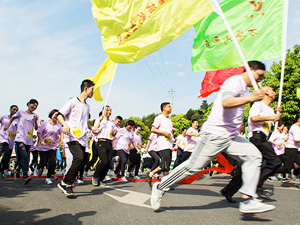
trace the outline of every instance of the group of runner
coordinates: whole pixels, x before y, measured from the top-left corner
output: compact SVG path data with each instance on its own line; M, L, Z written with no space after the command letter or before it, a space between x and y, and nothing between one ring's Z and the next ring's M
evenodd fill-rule
M284 125L280 123L282 112L280 107L276 109L277 115L269 105L275 98L275 91L270 87L264 87L254 91L251 95L247 95L247 87L252 87L247 71L239 75L228 78L223 84L207 120L198 132L199 122L193 119L191 128L183 128L180 135L175 139L173 135L176 131L169 116L172 111L170 103L166 102L161 104L161 114L156 117L151 127L151 133L145 150L147 157L145 168L149 168L146 174L148 182L152 188L151 205L154 210L159 210L163 193L172 189L172 185L189 176L199 172L208 165L211 160L222 152L236 161L239 168L230 182L221 192L229 202L234 202L232 196L239 190L242 194L244 201L240 203L239 210L244 213L255 213L268 211L274 209L273 205L263 203L256 197L270 198L270 192L262 186L265 181L276 173L291 173L294 163L300 165L300 119L299 115L286 136L284 132ZM113 178L120 177L122 181L127 181L126 173L136 179L140 179L138 175L140 169L141 159L142 141L140 133L142 128L132 120L128 120L123 128L119 128L123 117L117 116L113 122L110 118L113 111L110 106L105 105L92 126L89 122L90 118L90 108L86 101L93 96L94 83L89 80L84 80L81 85L81 92L78 98L70 98L60 110L54 109L49 113L49 120L40 124L40 119L34 112L38 106L38 100L32 99L27 103L28 109L24 111L18 109L16 105L11 106L9 115L1 117L0 144L2 157L0 173L8 176L8 163L14 144L17 157L15 168L15 178L18 179L21 170L23 174L24 185L31 181L30 171L36 176L40 176L47 165L47 174L46 183L51 184L55 174L56 149L59 145L65 151L67 162L63 179L57 185L66 195L70 196L74 195L73 186L77 178L77 183L83 183L83 178L87 178L88 170L93 168L92 184L96 186L105 185L105 181L109 179L107 175L110 168L114 167ZM254 103L250 109L248 123L249 135L248 140L238 132L242 124L244 107L248 103ZM260 82L264 77L265 65L257 61L250 61L249 65L256 81ZM172 157L173 141L178 145L177 156L172 172L169 174ZM163 176L161 182L157 182L152 185L152 178L156 177L160 172ZM279 125L268 140L272 125L279 120ZM29 154L31 150L33 157L29 166ZM37 164L38 153L41 158ZM113 157L116 165L112 166ZM37 137L33 136L36 129ZM93 156L90 159L90 150Z

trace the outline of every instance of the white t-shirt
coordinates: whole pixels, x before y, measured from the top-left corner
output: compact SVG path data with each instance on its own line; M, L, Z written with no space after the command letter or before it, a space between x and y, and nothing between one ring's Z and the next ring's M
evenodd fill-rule
M127 131L127 129L125 128L121 128L118 132L116 136L117 140L116 149L119 150L124 150L125 152L125 153L129 154L130 150L131 143L135 142L134 141L134 135L133 131Z
M152 125L156 128L161 131L166 131L170 133L171 135L171 137L170 138L166 138L165 136L161 134L157 134L157 148L159 152L161 150L172 149L173 141L173 135L172 128L173 130L172 122L170 118L167 118L162 115L160 115L156 117L153 124Z
M211 133L224 138L230 138L232 139L236 137L239 129L243 121L244 105L232 108L223 108L222 104L223 100L229 97L242 97L247 95L247 86L241 75L237 75L229 78L224 82L221 88L215 101L210 114L207 120L201 128L201 132Z
M148 153L149 151L153 151L157 152L157 134L155 133L151 133L150 137L149 138L150 142L151 141L148 147Z
M177 142L176 143L179 148L179 145L183 147L182 150L184 150L187 143L187 136L183 137L182 133L181 136L180 134L177 138Z
M290 129L288 133L288 136L287 141L285 147L288 148L295 148L299 149L300 147L300 143L293 141L296 140L300 140L300 127L296 126L298 125L293 124Z
M67 142L76 141L78 141L81 145L85 147L87 143L88 125L90 108L88 104L87 103L83 103L77 98L73 98L68 100L65 104L59 111L60 113L64 115L66 123L70 127L70 131L69 135L65 135L65 138Z
M280 155L284 154L284 145L283 145L287 138L285 133L284 132L280 133L279 134L278 130L277 130L272 133L270 138L268 139L271 141L276 143L277 144L281 144L279 143L283 144L281 146L273 145L272 143L272 146L276 154L276 155Z
M113 121L103 119L100 124L100 127L98 128L100 131L100 133L96 134L95 133L95 138L98 139L105 139L112 140L113 138L113 132L115 128L115 125ZM95 122L96 123L94 124L99 123L99 117Z
M248 136L249 138L252 137L254 131L260 131L266 135L268 137L270 132L273 121L255 122L254 122L250 119L255 116L272 116L274 115L274 111L271 107L267 105L262 101L258 102L255 102L252 106L249 112L248 125L249 130L249 134Z
M196 146L198 141L199 141L198 132L199 134L198 130L195 129L191 127L187 130L187 133L192 133L195 135L193 136L186 136L187 138L187 144L184 150L184 151L188 152L192 152Z

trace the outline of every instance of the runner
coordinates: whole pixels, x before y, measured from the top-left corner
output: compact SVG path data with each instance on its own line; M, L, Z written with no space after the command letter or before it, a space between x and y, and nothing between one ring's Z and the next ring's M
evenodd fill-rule
M222 86L215 101L210 114L207 120L201 128L200 139L197 145L189 159L181 164L172 171L170 175L163 177L161 182L158 182L153 185L151 199L151 205L154 210L159 210L162 197L165 191L168 191L170 186L189 176L197 173L203 169L209 162L213 158L223 151L242 162L243 177L243 185L240 191L243 195L244 202L240 203L239 210L244 213L255 213L268 211L276 208L272 205L268 205L256 200L256 191L259 178L262 157L258 149L251 143L237 133L243 119L242 117L245 104L258 101L263 98L263 90L255 90L251 95L247 96L247 87L253 86L246 71L240 75L234 76L227 79ZM249 64L256 82L260 82L264 77L265 69L265 65L257 61L250 61Z
M187 130L186 128L182 128L182 134L177 137L176 139L177 139L176 143L177 147L177 157L174 163L174 165L173 170L178 164L179 166L179 161L182 156L183 152L187 142L186 134Z
M130 164L128 168L128 171L131 176L135 179L138 179L139 181L140 177L138 175L140 167L141 161L141 156L140 154L142 145L142 141L140 133L142 129L143 128L139 125L135 125L134 130L134 141L136 145L138 150L137 150L131 146L129 157ZM135 172L132 171L135 170Z
M147 181L151 189L152 185L152 177L157 173L161 171L161 167L159 166L160 162L160 158L157 151L157 134L152 132L148 140L148 142L146 148L146 152L151 156L153 163L151 169L151 170L146 173Z

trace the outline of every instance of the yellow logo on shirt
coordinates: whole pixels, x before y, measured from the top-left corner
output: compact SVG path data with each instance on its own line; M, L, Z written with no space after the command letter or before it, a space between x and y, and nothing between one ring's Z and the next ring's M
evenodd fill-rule
M164 137L165 139L165 140L169 141L171 138L172 137L166 138L168 137Z
M28 133L27 133L29 138L32 138L33 136L33 130L29 130Z
M112 139L112 132L111 130L109 134L110 136Z
M264 130L268 132L269 130L269 122L267 121L265 121L262 126Z
M14 132L10 132L8 135L9 139L13 139L14 138L16 134Z
M76 127L74 129L73 127L72 133L74 136L79 138L80 137L82 133L80 129Z
M197 138L198 137L196 132L195 134L194 132L194 137Z
M52 140L48 138L44 140L45 144L47 145L51 145L52 144Z
M186 146L186 144L187 143L183 142L183 146Z
M141 145L139 142L137 145L140 149Z
M128 143L128 147L130 148L131 147L131 143Z

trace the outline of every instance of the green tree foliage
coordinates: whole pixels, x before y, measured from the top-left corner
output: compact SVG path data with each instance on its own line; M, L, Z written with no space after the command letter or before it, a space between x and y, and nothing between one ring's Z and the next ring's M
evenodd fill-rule
M212 107L212 104L209 104L208 106L207 100L203 100L201 105L199 109L195 110L191 109L189 109L185 116L187 117L185 118L191 121L195 119L199 121L199 128L201 128L201 127L207 119L208 116Z
M174 137L176 138L180 133L181 135L181 131L183 127L187 128L188 129L191 125L191 121L187 119L185 115L183 114L178 114L180 115L171 116L170 118L172 121L173 127L177 129L177 133L174 133Z
M127 119L124 119L121 124L121 128L122 126L123 128L128 120L133 120L136 124L141 126L142 128L141 133L140 131L141 138L142 136L142 141L143 143L147 143L148 140L150 135L150 131L147 125L146 127L142 119L140 118L135 117L131 117Z
M148 116L143 116L142 120L144 124L148 127L152 125L156 116L160 114L151 113L153 114L146 115Z

